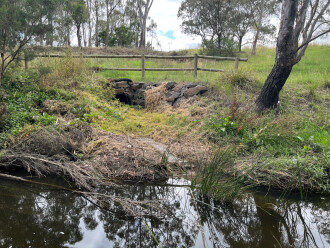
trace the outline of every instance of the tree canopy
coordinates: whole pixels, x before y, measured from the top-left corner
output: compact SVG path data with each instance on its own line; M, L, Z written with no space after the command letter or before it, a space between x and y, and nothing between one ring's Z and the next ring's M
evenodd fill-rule
M8 67L18 56L24 46L34 38L36 38L50 31L51 27L49 24L45 24L42 20L47 17L50 11L54 10L55 1L47 0L2 0L0 3L0 48L1 60L0 81L0 85L5 71Z

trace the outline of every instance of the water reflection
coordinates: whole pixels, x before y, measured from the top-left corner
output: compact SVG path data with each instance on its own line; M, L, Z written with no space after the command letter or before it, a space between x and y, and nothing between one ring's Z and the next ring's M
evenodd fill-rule
M0 182L0 247L114 247L157 247L157 241L163 247L203 247L204 243L208 247L330 247L330 233L329 200L318 198L311 201L301 202L294 200L279 200L275 197L256 194L248 194L231 203L225 202L214 202L195 196L192 201L191 190L184 187L160 186L140 186L132 185L119 189L105 189L101 190L113 195L130 198L136 200L148 200L161 199L171 214L163 218L130 218L123 216L121 206L115 203L111 203L111 211L102 211L81 196L66 192L54 190L44 187L4 181ZM182 184L187 182L173 180L170 184Z

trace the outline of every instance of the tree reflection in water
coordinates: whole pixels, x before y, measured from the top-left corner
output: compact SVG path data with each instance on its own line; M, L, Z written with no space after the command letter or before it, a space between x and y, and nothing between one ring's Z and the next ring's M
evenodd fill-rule
M315 199L309 202L303 202L295 200L279 200L274 197L255 194L247 194L231 203L225 202L214 202L195 195L195 203L191 197L191 191L184 187L160 186L144 186L130 185L117 189L109 188L100 190L100 192L136 200L161 200L172 214L159 218L131 218L123 216L121 205L114 203L109 204L111 211L102 211L81 196L70 193L42 187L12 182L0 181L0 247L132 247L158 247L152 235L160 242L162 247L203 247L203 236L208 247L326 247L330 244L329 213L329 200ZM205 232L201 236L201 224Z

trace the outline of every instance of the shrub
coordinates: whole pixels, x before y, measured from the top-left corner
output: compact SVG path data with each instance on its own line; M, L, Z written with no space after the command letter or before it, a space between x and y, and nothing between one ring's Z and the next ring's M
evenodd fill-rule
M260 82L259 82L251 72L239 70L240 71L229 71L224 73L222 78L222 82L223 81L230 84L233 88L239 88L237 89L253 92L257 92L260 90L261 86Z

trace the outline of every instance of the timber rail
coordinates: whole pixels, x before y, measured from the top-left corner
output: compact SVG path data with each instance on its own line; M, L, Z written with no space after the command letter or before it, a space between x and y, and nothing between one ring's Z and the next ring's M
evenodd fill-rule
M95 59L114 59L118 58L127 59L141 59L141 68L111 68L93 67L94 70L99 71L109 70L114 71L138 71L142 72L142 78L146 77L145 76L145 72L150 71L193 71L196 78L198 74L198 71L219 72L224 72L224 69L210 69L202 68L198 67L198 63L199 59L211 60L220 61L235 61L235 69L238 70L240 61L247 62L248 60L247 58L231 57L206 56L196 54L193 56L168 56L146 55L87 55L80 55L75 55L71 56L72 58ZM194 68L146 68L145 63L146 59L157 59L180 60L194 60ZM47 58L62 58L66 57L65 55L45 54L43 55L37 55L34 57ZM28 67L27 60L26 62L26 67Z

